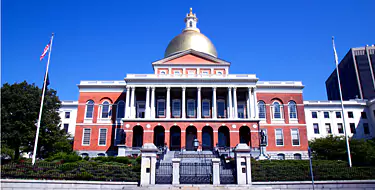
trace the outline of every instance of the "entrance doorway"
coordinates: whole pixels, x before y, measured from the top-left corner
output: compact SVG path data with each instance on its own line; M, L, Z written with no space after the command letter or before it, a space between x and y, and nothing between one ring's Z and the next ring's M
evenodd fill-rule
M197 137L197 129L193 126L189 126L188 128L187 126L186 133L186 150L190 151L194 151L195 150L194 147L194 139L198 138Z
M141 126L137 125L138 126L133 127L133 138L132 147L142 147L143 143L143 128Z
M174 126L170 128L170 150L175 151L179 151L181 148L181 130L178 126Z
M155 146L159 147L157 148L164 147L165 143L165 132L164 127L160 126L158 126L154 128L154 142Z
M249 147L250 145L250 128L246 126L243 126L239 129L239 133L240 143L246 143Z
M202 130L202 150L212 150L213 148L213 131L212 127L208 126L205 126Z
M224 126L221 126L218 131L218 146L221 147L230 147L230 136L228 127Z

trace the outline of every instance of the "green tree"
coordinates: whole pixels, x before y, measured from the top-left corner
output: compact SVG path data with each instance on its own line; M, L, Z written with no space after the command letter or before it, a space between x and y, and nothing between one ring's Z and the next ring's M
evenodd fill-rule
M28 84L25 80L24 82L11 85L7 83L2 86L1 91L1 108L2 106L1 114L2 128L1 132L2 138L2 148L4 147L10 153L9 149L14 150L14 159L18 159L21 153L28 153L33 151L37 123L40 105L42 90L33 84ZM68 135L60 127L60 118L58 113L61 103L54 89L47 89L45 96L38 144L37 155L38 158L44 158L61 151L71 151L71 145L68 139Z
M310 146L312 150L312 154L314 159L323 160L339 160L348 161L348 159L345 139L344 137L332 136L327 136L329 137L315 139L309 142L309 146ZM351 155L352 163L357 166L364 165L375 165L375 139L370 140L358 139L351 139L349 140Z

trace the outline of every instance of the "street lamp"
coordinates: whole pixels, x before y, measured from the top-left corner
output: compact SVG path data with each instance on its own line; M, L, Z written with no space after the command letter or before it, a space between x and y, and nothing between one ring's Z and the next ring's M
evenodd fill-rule
M193 146L194 144L194 146L196 152L199 146L199 142L198 139L194 139Z

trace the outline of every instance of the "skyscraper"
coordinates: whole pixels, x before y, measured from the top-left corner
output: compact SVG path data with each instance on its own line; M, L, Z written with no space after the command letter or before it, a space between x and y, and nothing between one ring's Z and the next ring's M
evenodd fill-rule
M373 45L371 46L362 47L356 48L351 48L350 50L342 60L339 64L339 68L342 90L343 100L347 100L356 98L365 99L371 99L375 98L375 79L374 75L375 63L375 46ZM329 100L338 100L340 99L338 83L336 71L335 69L326 81L326 85L327 95Z

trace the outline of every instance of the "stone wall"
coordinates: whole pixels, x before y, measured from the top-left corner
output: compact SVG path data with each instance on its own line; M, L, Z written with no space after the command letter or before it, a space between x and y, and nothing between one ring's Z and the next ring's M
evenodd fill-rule
M1 190L27 190L31 189L60 190L68 189L71 190L86 190L90 189L115 190L134 189L138 190L149 189L161 190L174 189L204 190L217 189L267 189L276 189L280 190L287 189L312 189L311 181L282 182L254 182L252 186L246 185L217 185L219 186L208 185L158 185L143 187L137 186L137 183L129 182L103 182L81 181L44 180L25 180L5 179L1 179ZM353 180L349 181L321 181L315 182L315 190L323 189L352 190L375 190L375 180Z

